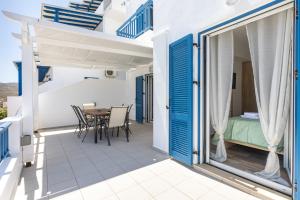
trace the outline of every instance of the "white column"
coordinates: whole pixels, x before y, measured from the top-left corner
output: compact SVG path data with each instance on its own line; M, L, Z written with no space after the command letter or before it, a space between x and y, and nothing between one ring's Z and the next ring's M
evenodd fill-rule
M32 140L30 145L23 147L23 161L24 163L28 162L32 162L34 159L33 132L34 132L34 107L33 109L34 103L34 92L33 88L34 84L34 80L33 57L33 47L28 27L28 24L24 22L22 25L22 106L23 128L23 135L31 135Z
M33 130L36 131L39 129L38 118L38 114L39 112L38 107L39 109L38 100L39 90L38 90L39 85L38 78L38 70L36 65L34 61L33 63L33 95L33 115L34 119L33 121L34 125Z
M169 65L168 58L169 60L168 49L168 30L164 30L153 37L153 72L154 76L153 85L154 89L153 90L153 113L154 117L153 122L153 146L165 152L169 153L169 110L166 109L166 106L169 106Z

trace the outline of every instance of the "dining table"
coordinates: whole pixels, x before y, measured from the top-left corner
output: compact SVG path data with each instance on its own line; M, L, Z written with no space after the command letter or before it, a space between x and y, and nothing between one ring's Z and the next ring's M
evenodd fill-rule
M92 116L94 120L94 126L95 124L94 133L94 142L97 143L98 141L98 136L97 138L98 132L98 127L97 122L100 122L100 124L102 123L101 120L106 120L108 116L109 117L111 109L109 108L91 108L87 109L84 109L83 111L85 115ZM102 127L100 125L100 131L102 131ZM107 136L108 142L110 144L109 138Z

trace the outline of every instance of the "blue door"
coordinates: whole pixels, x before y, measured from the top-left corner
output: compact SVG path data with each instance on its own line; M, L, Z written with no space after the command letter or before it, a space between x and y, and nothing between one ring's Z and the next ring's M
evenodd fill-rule
M139 123L143 123L143 79L144 81L143 76L138 76L140 77L136 77L136 121Z
M192 146L193 142L192 140L193 126L193 36L194 35L190 34L169 45L169 116L169 134L170 139L169 152L171 156L175 159L188 165L192 165L192 154L193 150Z
M298 76L295 80L295 132L294 139L295 137L294 150L294 199L296 200L300 200L300 193L299 186L297 187L298 184L300 180L300 80ZM294 45L295 53L294 51L295 62L294 67L295 65L295 75L296 73L296 76L300 69L299 70L300 60L300 20L298 16L296 16L295 19L295 26L296 24L295 31L295 38ZM300 7L300 2L296 0L296 6L297 14Z

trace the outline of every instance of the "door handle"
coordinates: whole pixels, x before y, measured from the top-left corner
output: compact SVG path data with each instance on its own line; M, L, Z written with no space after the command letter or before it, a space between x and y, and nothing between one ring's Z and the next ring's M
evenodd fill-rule
M166 109L169 109L169 107L170 106L166 105Z

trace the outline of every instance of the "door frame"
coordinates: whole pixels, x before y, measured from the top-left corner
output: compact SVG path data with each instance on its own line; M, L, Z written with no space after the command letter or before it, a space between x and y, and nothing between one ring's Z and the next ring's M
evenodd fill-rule
M207 110L209 99L207 88L209 84L206 79L209 70L206 66L208 62L208 53L207 48L209 41L209 37L214 36L219 34L245 25L252 22L266 17L282 11L286 9L294 7L293 2L295 1L287 0L276 0L256 8L237 16L218 24L208 28L198 33L198 46L200 47L198 53L198 77L199 83L201 80L201 85L203 85L203 90L198 92L198 108L203 112L198 112L198 127L199 125L198 134L198 150L199 148L198 156L199 164L206 162L210 163L216 166L228 171L247 178L259 183L263 184L267 182L271 183L264 184L280 191L291 195L294 190L294 186L292 190L292 188L282 187L278 184L272 182L242 171L224 164L218 163L209 159L209 153L207 150L209 147L209 137L207 137L207 131L209 128L209 114Z

